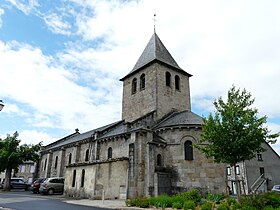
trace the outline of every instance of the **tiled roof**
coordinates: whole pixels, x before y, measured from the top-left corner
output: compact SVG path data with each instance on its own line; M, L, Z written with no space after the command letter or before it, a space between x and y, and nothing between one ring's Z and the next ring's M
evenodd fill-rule
M159 128L176 126L181 125L202 125L203 123L202 118L198 115L190 111L186 110L186 111L179 112L175 112L170 115L157 124L154 128L155 129L159 129Z
M110 130L103 135L102 135L98 138L104 138L113 136L125 133L126 131L126 125L124 123L120 123L122 124L119 124L115 126Z
M69 144L73 143L90 138L93 134L97 132L101 132L105 130L115 126L122 122L123 121L117 121L117 122L100 127L96 129L91 130L81 134L73 136L74 137L69 138L66 140L57 144L55 144L52 146L53 143L49 145L46 146L46 149L51 149L55 148ZM49 146L51 147L48 147Z
M143 67L153 61L157 60L170 66L178 70L187 75L192 76L186 72L182 69L179 66L161 41L156 33L154 33L148 43L137 62L132 70L124 78L120 79L123 80L130 75L136 72Z
M108 125L95 129L88 131L84 133L71 136L66 139L67 140L62 141L58 141L53 143L46 146L45 149L49 150L52 149L59 148L59 147L75 143L92 137L96 132L100 132L98 139L100 139L114 136L126 133L126 132L130 132L134 130L140 129L142 127L138 127L136 128L131 130L127 130L127 127L124 121L118 121L116 122ZM187 111L176 112L172 113L165 118L161 121L155 126L154 126L153 130L155 130L166 127L170 127L184 125L194 125L199 126L203 124L202 118L194 113L190 111L186 110ZM154 137L154 142L163 143L164 143L161 139L155 138Z

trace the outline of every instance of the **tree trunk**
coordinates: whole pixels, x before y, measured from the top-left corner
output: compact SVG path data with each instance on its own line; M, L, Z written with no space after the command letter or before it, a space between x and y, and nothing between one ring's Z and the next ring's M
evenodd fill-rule
M11 168L7 168L5 174L5 179L3 189L5 191L10 191L10 180L12 172L12 169Z
M239 204L241 201L241 196L240 191L241 187L240 189L240 183L238 179L237 180L236 168L236 164L234 164L234 171L233 169L235 179L237 194L237 199Z

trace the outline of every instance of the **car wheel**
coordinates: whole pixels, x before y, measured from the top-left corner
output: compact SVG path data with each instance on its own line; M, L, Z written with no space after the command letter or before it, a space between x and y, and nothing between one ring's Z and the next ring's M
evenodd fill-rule
M48 192L49 195L53 195L54 194L54 190L53 189L49 189Z

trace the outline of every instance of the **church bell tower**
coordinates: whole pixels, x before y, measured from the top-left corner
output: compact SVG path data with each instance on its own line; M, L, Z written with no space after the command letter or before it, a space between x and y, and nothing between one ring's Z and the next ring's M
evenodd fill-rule
M155 120L158 120L172 111L176 111L191 110L189 79L192 75L181 69L163 44L156 33L154 33L134 67L126 76L120 79L123 83L122 115L122 119L127 122L131 122L149 113L154 112Z

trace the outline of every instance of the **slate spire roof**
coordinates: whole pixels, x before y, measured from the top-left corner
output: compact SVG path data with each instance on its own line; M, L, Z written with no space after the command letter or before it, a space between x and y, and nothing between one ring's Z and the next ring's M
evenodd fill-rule
M188 75L189 76L193 76L182 69L179 66L172 56L166 48L156 33L154 33L148 43L137 62L136 63L133 69L123 78L120 80L122 81L127 77L136 72L148 64L156 60L161 62L176 69L176 70Z

